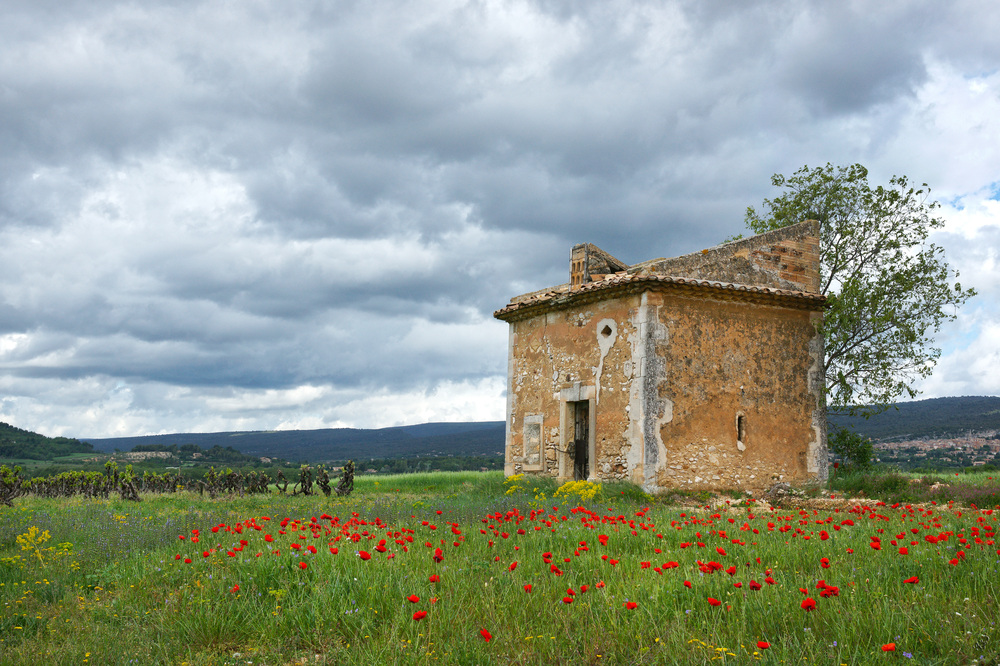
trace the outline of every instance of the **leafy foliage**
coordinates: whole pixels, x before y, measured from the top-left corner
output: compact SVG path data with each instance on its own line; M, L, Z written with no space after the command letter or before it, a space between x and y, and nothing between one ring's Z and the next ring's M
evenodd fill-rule
M845 428L841 428L834 431L828 439L829 449L836 455L844 459L850 469L857 470L864 470L871 467L874 453L874 449L871 439L851 430Z
M970 432L1000 431L1000 397L978 396L938 398L899 403L884 412L867 418L842 414L832 414L829 418L830 427L848 427L876 441L899 440L965 435Z
M774 174L772 184L786 191L773 199L765 199L760 212L749 207L744 221L756 234L815 218L820 224L821 246L821 292L827 296L829 305L822 325L826 346L826 389L830 408L865 414L878 413L899 396L915 397L914 380L929 376L941 352L933 346L933 337L944 322L955 319L957 308L976 292L952 281L959 275L945 263L943 249L927 240L931 231L943 227L944 221L934 215L940 204L928 201L930 191L926 184L915 188L905 177L893 176L887 186L869 186L867 169L859 164L838 168L830 164L816 168L803 167L790 177Z
M63 437L51 438L0 422L0 458L9 459L22 459L45 460L77 453L88 453L93 451L92 445L77 440Z
M231 446L214 445L207 450L196 444L186 444L178 446L177 444L155 444L137 444L131 452L165 452L184 460L198 460L202 462L222 463L233 465L261 465L260 457L242 453ZM272 462L282 460L279 458L272 458Z
M396 474L438 471L463 471L502 470L504 466L504 456L471 455L463 456L428 456L397 458L387 458L371 460L361 463L362 472L366 473L374 468L379 474Z
M487 422L433 423L377 429L359 429L349 428L259 432L181 433L124 438L88 439L99 451L111 451L115 448L138 451L137 446L178 446L180 451L192 445L209 450L216 446L233 448L248 455L274 457L295 461L331 462L355 459L360 467L371 467L364 461L421 456L503 455L505 437L504 421Z

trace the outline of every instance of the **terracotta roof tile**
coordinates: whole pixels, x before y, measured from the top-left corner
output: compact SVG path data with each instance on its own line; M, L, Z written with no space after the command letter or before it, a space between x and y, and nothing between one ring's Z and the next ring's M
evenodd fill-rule
M508 305L494 313L495 317L502 319L521 310L532 309L550 304L568 304L585 295L607 290L616 290L620 288L667 285L687 286L705 290L707 296L711 292L736 292L731 295L745 294L800 301L802 306L820 309L827 299L821 294L752 285L747 285L676 276L660 275L642 275L617 273L607 275L604 279L587 283L569 290L552 290L541 293L536 293L522 300L512 300Z

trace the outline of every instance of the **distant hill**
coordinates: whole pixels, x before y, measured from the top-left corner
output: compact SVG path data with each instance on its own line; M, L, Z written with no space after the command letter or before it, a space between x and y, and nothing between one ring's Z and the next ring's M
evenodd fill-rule
M454 456L503 455L505 435L504 421L489 422L433 423L368 430L345 428L335 429L172 434L119 438L84 438L98 450L108 452L118 449L127 451L138 445L174 445L195 444L206 449L216 446L231 447L242 453L257 456L277 457L292 461L318 462L398 458L433 455Z
M0 459L18 459L47 460L76 453L88 453L93 451L93 447L78 440L63 437L51 438L0 422Z
M928 399L898 404L886 411L867 420L861 417L829 416L829 427L840 426L849 427L877 441L899 441L926 438L942 438L963 435L969 432L1000 431L1000 397L955 397Z
M430 455L453 456L502 455L504 447L504 421L488 422L434 423L369 430L344 428L338 429L173 434L107 439L83 438L97 450L108 452L116 448L126 451L137 445L161 444L170 445L196 444L206 449L216 446L231 447L245 454L282 458L286 460L314 462L405 458ZM866 420L860 417L830 416L830 426L847 426L877 441L959 436L969 432L1000 431L1000 397L949 397L901 403L883 413Z

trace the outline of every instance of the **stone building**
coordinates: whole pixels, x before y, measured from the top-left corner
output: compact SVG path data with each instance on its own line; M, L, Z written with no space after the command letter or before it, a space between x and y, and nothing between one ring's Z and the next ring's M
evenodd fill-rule
M820 291L818 224L810 221L676 258L656 259L629 266L591 244L576 245L571 251L569 283L516 297L493 315L509 324L505 474L524 473L551 476L560 480L630 480L652 493L672 488L700 489L731 488L758 490L782 481L801 484L827 479L826 421L823 395L823 340L817 331L825 301Z

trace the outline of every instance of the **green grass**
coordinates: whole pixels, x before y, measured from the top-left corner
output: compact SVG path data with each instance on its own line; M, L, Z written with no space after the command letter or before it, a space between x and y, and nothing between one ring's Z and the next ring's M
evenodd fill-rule
M833 490L855 497L877 497L889 502L923 502L942 503L955 502L970 506L989 507L1000 503L1000 474L991 472L917 474L876 468L865 472L838 472L832 477L830 485Z
M349 498L258 496L212 500L193 494L145 496L143 502L23 499L0 511L0 664L193 664L314 664L425 663L466 664L877 663L886 661L927 664L997 663L1000 657L996 607L1000 597L1000 555L994 534L1000 511L954 506L844 507L831 511L759 508L737 501L715 513L649 498L632 485L609 485L585 506L552 498L556 488L552 481L527 479L513 492L499 473L440 473L358 478ZM34 527L51 535L35 552L16 543ZM839 595L821 599L818 580L839 587ZM803 611L801 587L818 603L815 612ZM724 570L706 574L698 564L719 562ZM315 546L317 553L289 547L295 543ZM897 644L894 654L881 651L888 642Z

